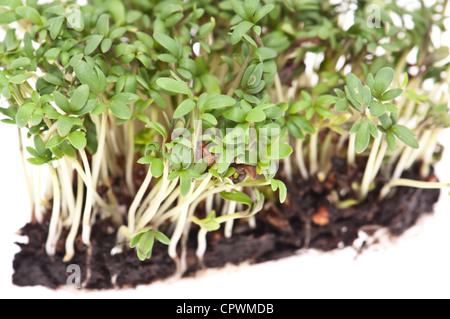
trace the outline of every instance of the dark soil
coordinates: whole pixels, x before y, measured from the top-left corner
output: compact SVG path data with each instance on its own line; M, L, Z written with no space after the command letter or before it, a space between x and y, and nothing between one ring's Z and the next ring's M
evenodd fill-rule
M201 265L195 255L198 228L194 226L188 244L188 260L189 268L186 275L190 275L205 267L222 267L228 263L238 264L248 260L255 263L282 258L292 255L301 248L314 248L326 251L352 245L360 229L376 229L384 226L394 235L399 235L416 223L420 216L433 211L433 206L439 197L439 191L399 187L391 197L382 201L378 201L380 186L372 191L364 203L345 209L337 209L329 200L332 190L340 190L340 200L351 198L352 192L350 185L356 180L361 180L363 163L356 169L348 168L344 160L333 158L333 169L325 181L312 180L306 183L297 178L289 188L288 199L284 205L273 206L269 203L256 217L257 229L250 229L247 223L239 223L235 225L233 238L226 239L221 231L209 233L208 248ZM131 287L167 278L174 274L176 268L174 262L167 256L167 247L157 244L150 261L140 262L134 250L129 250L120 255L114 256L109 255L115 243L117 230L109 220L96 222L92 232L92 257L87 259L88 253L79 240L75 259L70 264L78 264L82 271L82 279L88 289L103 289ZM22 230L22 235L29 237L29 244L20 246L22 251L15 256L13 283L19 286L32 286L39 285L55 288L67 284L67 264L63 264L64 248L63 239L54 259L45 255L45 243L49 225L28 224ZM404 174L404 178L419 179L417 168ZM90 269L90 278L86 281L86 269ZM437 180L433 174L427 180Z

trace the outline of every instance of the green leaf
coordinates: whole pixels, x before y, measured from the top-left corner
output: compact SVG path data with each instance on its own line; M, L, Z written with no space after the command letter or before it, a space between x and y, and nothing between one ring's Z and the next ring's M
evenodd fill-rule
M369 126L369 130L370 134L371 135L375 138L379 137L378 136L378 130L376 125L372 121L368 121Z
M158 231L155 231L155 236L157 240L161 243L165 245L169 245L170 243L170 239L164 234Z
M72 129L74 125L72 119L66 116L60 116L57 122L57 130L59 135L63 137L68 135Z
M47 148L51 149L52 148L56 147L62 143L65 139L65 138L58 135L55 135L49 140L47 144Z
M216 118L216 117L211 114L207 113L205 113L201 115L200 118L210 123L215 126L219 123L218 122Z
M96 71L87 63L83 61L80 61L73 66L73 67L77 77L80 81L83 85L84 84L88 85L93 92L98 92L100 89L100 85L98 77Z
M266 47L259 47L255 52L255 53L259 58L262 61L270 60L276 58L278 54L277 53L274 49ZM232 63L231 65L233 65Z
M364 91L363 86L361 82L357 76L351 73L346 76L346 83L351 96L358 104L362 105L364 102Z
M151 167L150 168L151 172L154 177L158 178L162 176L164 171L164 163L162 159L160 158L154 158L152 161Z
M191 188L192 180L188 173L185 171L181 171L180 174L180 186L181 194L184 196L188 195L189 192Z
M0 0L0 6L4 6L9 7L14 9L15 8L23 5L22 0Z
M201 227L201 228L206 230L210 232L213 231L220 229L220 225L216 220L216 212L212 210L205 219L199 220L197 217L193 216L192 218L193 222Z
M153 122L148 122L146 126L157 131L164 139L165 140L167 140L168 136L167 130L166 129L162 124Z
M317 113L321 116L325 118L332 119L334 118L334 114L329 110L325 108L321 107L316 107L315 109Z
M85 148L87 145L87 141L86 136L84 132L80 132L76 131L78 132L73 132L69 134L68 139L69 141L75 148L80 150Z
M335 105L335 109L338 111L344 112L348 110L349 108L349 104L346 98L344 97L345 98L341 98Z
M64 23L64 17L61 16L59 17L54 18L53 22L50 27L50 35L53 40L55 40L58 36L61 31L63 23Z
M176 41L170 37L163 33L157 32L155 32L153 36L153 37L157 42L171 53L177 56L178 51L178 46Z
M34 111L35 111L37 106L33 103L24 103L19 109L16 115L16 121L17 125L21 128L24 128L28 123L30 121Z
M175 118L179 118L183 117L187 114L191 112L195 108L196 104L193 100L189 99L185 100L177 107L177 108L174 113L173 117Z
M130 243L130 248L134 248L138 245L141 238L144 234L145 233L139 233L135 235L131 238Z
M221 197L222 197L227 200L234 201L236 202L245 204L251 207L253 203L251 199L248 195L244 193L239 191L234 191L236 192L224 192L220 193Z
M6 25L17 21L19 18L15 11L6 11L4 12L0 12L0 24Z
M67 20L69 27L73 28L75 31L80 32L84 30L84 25L85 27L83 15L80 9L76 7L71 7L67 15Z
M243 35L247 33L254 25L253 23L246 21L242 21L236 26L234 28L233 32L231 36L231 42L234 46L235 45L241 41L243 37Z
M386 106L383 104L375 101L371 101L369 105L370 112L372 116L377 117L377 118L382 116L382 115L386 113Z
M9 82L2 70L0 70L0 87L7 87Z
M300 128L304 131L310 134L314 134L315 133L315 129L307 120L304 116L300 115L297 115L292 117L292 121Z
M238 15L244 20L248 19L249 18L246 11L244 7L244 2L239 0L232 0L231 2L232 8L235 12Z
M303 100L296 102L290 109L290 114L295 114L304 110L311 107L312 105L312 101L310 100Z
M256 24L259 21L272 11L275 7L273 4L266 4L258 10L256 12L254 16L253 20Z
M225 118L235 122L240 123L244 122L245 120L246 115L240 107L231 107L226 110L223 115Z
M331 104L336 103L337 99L335 96L326 94L328 95L323 95L317 98L315 105L316 107L319 106L327 105Z
M74 92L72 98L70 102L70 110L75 112L81 110L85 105L88 100L90 91L89 92L89 87L86 85L80 85Z
M95 51L97 49L104 37L103 35L92 35L86 44L84 52L85 55L89 55Z
M26 80L30 77L24 74L20 74L9 78L9 82L16 84L20 84L26 81Z
M395 74L393 69L389 67L385 67L381 69L380 69L375 76L374 85L374 89L376 94L379 95L383 94L389 87L391 84L394 78Z
M230 96L214 94L209 96L201 111L202 112L217 109L219 109L235 105L236 104L236 100Z
M392 128L392 133L403 142L407 145L411 147L416 149L420 147L416 138L416 134L408 128L402 125L394 125Z
M10 68L13 69L18 69L26 66L30 64L31 62L31 60L27 57L21 57L17 59L16 59L11 63Z
M97 21L97 29L98 33L106 37L108 36L109 30L110 16L107 14L102 14Z
M50 61L57 61L59 56L61 52L61 48L53 48L49 50L48 50L45 55L47 60Z
M386 141L390 150L395 150L396 148L396 144L395 135L391 132L387 132L386 135Z
M159 78L156 82L158 86L164 90L173 94L182 94L190 96L192 95L192 93L188 86L183 82L170 78Z
M138 250L139 251L145 255L148 256L148 253L152 251L153 249L155 236L154 231L149 231L145 233L144 233L142 237L140 238Z
M271 180L271 185L272 189L274 192L278 190L279 190L279 194L280 202L283 203L286 201L287 197L287 188L285 184L281 181L277 180Z
M252 122L257 123L266 120L266 114L264 111L254 108L256 109L253 109L249 112L247 113L246 117L246 121L248 122Z
M22 17L27 19L36 24L42 25L41 17L38 11L35 9L31 7L25 6L20 6L15 9L16 14L17 14Z
M123 92L116 95L112 98L112 101L116 101L128 105L134 103L139 100L139 96L133 93Z
M69 113L70 109L70 106L68 101L64 96L64 95L57 91L56 90L53 94L54 100L56 104L60 109L66 113Z
M286 125L288 129L289 132L296 138L300 139L304 139L305 137L300 127L293 122L287 122Z
M384 101L389 101L394 99L401 95L403 91L402 89L396 88L398 89L393 89L386 92L381 96L381 100Z
M365 151L369 144L370 140L370 136L369 125L367 121L363 121L359 127L357 134L356 132L355 149L357 153L361 153Z
M287 144L273 144L268 147L267 151L268 159L274 160L283 159L289 157L293 152L293 150L291 146Z
M120 101L115 100L111 100L109 107L113 115L120 119L127 120L131 119L132 118L133 114L129 106L124 103Z
M51 73L47 73L46 75L45 73L44 79L48 82L56 86L64 86L64 82L62 78L56 75Z

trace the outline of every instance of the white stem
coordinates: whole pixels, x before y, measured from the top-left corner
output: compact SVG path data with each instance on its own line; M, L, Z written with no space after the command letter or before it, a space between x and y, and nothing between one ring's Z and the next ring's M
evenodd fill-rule
M135 188L133 176L133 171L135 156L134 130L134 121L129 121L127 122L128 128L127 136L128 138L128 143L126 162L126 182L130 192L130 194L135 194L136 191Z
M389 184L390 187L399 187L399 186L416 188L427 189L437 189L448 188L450 187L450 183L429 182L412 180L408 179L395 179L397 180L392 180Z
M60 224L61 196L61 192L60 185L57 173L55 168L50 165L51 177L53 188L53 206L51 219L50 221L48 238L46 244L46 252L48 256L54 256L56 252L56 246L59 236Z
M200 228L199 232L198 233L198 244L196 252L196 256L197 256L200 262L200 264L203 263L204 254L205 254L207 247L207 236L208 232L206 229Z
M431 165L433 160L433 155L435 151L438 141L438 135L440 134L441 130L434 130L432 134L427 145L426 149L424 150L423 161L420 173L421 177L425 178L429 176L430 172Z
M380 150L378 153L374 166L372 179L375 179L379 172L385 156L387 151L388 145L385 139L382 143L380 149Z
M413 151L413 149L408 147L408 148L405 149L402 154L394 172L391 179L396 179L400 178L404 171L408 160L410 158Z
M75 199L72 188L72 179L69 175L69 169L65 157L59 161L61 167L60 172L62 185L63 195L66 198L69 215L64 224L67 225L71 225L73 221L75 210Z
M317 133L311 135L310 144L310 152L309 156L310 162L310 174L313 176L317 173L318 169L317 150L318 136L318 132L315 132Z
M163 183L159 191L154 200L155 202L151 204L137 223L137 227L136 228L138 231L143 228L149 223L150 223L158 211L162 203L167 197L170 193L167 192L167 188L169 187L170 182L167 177L169 173L169 165L167 162L165 165L163 177L162 176Z
M249 227L252 229L256 229L257 225L256 223L256 219L255 216L250 216L248 219Z
M356 166L356 153L355 148L356 134L350 134L349 141L347 156L347 162L348 166L352 166L352 167Z
M213 212L214 204L214 195L211 195L206 198L205 209L207 214L209 214L212 210Z
M144 181L134 199L134 200L129 209L128 216L128 228L130 233L134 235L135 227L136 213L138 208L150 185L152 178L151 169L149 168L148 172Z
M381 133L374 141L369 157L366 167L361 186L360 191L359 199L362 200L366 198L369 191L370 185L373 180L374 173L375 163L378 153L382 138L382 137Z
M431 130L427 130L422 133L421 139L420 137L419 142L419 148L414 150L413 151L405 166L406 169L410 169L421 155L423 154L429 144L430 137L432 132Z
M79 150L83 162L84 168L86 175L86 188L87 186L86 202L83 217L83 221L82 240L85 245L90 246L91 222L91 215L93 206L94 192L94 188L92 182L92 177L89 163L86 154L84 150Z
M99 137L99 143L97 152L93 157L93 171L92 175L93 183L94 187L97 187L99 178L100 171L102 164L103 161L108 160L103 157L105 152L104 153L106 141L107 123L107 119L108 115L105 111L102 115L101 121L101 125Z
M296 157L297 165L300 171L300 173L302 177L304 180L308 180L309 176L307 168L304 160L303 147L303 143L304 141L300 139L297 139L296 144Z
M189 205L204 192L212 177L212 174L207 174L209 175L205 178L192 195L187 196L184 201L180 206L175 208L177 210L181 212L179 216L175 230L171 238L171 241L169 247L169 256L174 259L177 257L176 248L183 232L189 210Z
M157 213L154 218L155 220L155 225L158 226L163 223L166 219L165 217L168 212L173 211L173 209L169 210L170 208L173 204L180 196L181 191L179 185L164 202ZM176 181L178 182L178 178Z
M289 182L291 182L293 181L292 166L291 161L291 157L289 156L283 159L284 165L284 170L285 176Z
M78 174L77 187L77 197L75 209L75 212L70 231L66 240L66 253L63 262L67 263L71 261L75 253L74 247L79 228L81 221L83 207L84 193L84 184L81 177Z
M234 222L234 220L226 221L224 233L226 238L230 238L232 237ZM235 201L230 201L229 204L227 211L227 215L233 215L236 211L237 206L237 202ZM243 189L240 187L236 190L242 192Z
M41 186L42 188L41 181L41 167L36 167L38 174L36 189L33 191L34 195L34 207L36 220L41 224L43 220L43 216L41 202Z
M137 211L137 212L136 216L140 218L148 207L153 199L154 199L158 192L161 188L163 182L161 178L158 182L152 189L140 206Z
M43 218L40 205L39 194L36 194L33 188L33 179L30 172L28 171L24 153L24 149L21 131L18 127L18 133L19 147L22 167L24 175L27 188L31 207L34 205L34 216L31 218L35 217L38 222L42 223Z

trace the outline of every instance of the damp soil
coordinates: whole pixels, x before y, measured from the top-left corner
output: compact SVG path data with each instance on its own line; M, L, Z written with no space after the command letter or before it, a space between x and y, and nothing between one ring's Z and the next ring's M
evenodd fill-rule
M249 223L240 222L235 225L233 238L225 238L222 231L210 233L208 237L208 248L201 264L195 255L198 228L194 224L187 246L188 269L184 276L189 276L203 268L219 268L229 263L238 264L244 262L259 263L294 255L299 249L313 248L325 251L351 246L358 237L358 233L362 230L370 234L377 229L386 228L394 236L400 235L416 223L422 215L433 212L433 205L437 202L440 192L436 190L428 190L399 187L389 198L379 201L380 186L373 189L364 203L338 210L332 202L337 196L341 201L350 198L354 195L350 185L354 182L362 179L363 162L356 168L347 167L345 160L333 158L333 168L324 182L316 179L305 182L297 178L288 187L289 191L286 203L282 205L273 205L269 202L261 212L256 215L256 228L250 228ZM130 287L146 284L172 276L176 270L175 264L167 254L167 247L159 244L155 245L152 259L144 262L139 261L133 249L112 257L110 253L115 244L117 228L110 219L96 221L92 231L92 247L89 253L78 237L75 257L70 263L80 266L82 280L86 289L108 289ZM18 244L22 250L15 256L13 264L14 269L13 284L20 286L33 286L40 285L55 289L66 284L68 276L67 270L68 264L62 262L64 255L64 233L58 246L56 255L50 259L45 253L45 243L48 231L48 223L41 224L27 224L20 232L29 239L28 244ZM404 178L419 179L418 166L403 174ZM433 173L426 180L433 181L437 180ZM200 207L197 213L201 218L204 214ZM129 202L124 194L123 204ZM382 186L382 179L377 184Z

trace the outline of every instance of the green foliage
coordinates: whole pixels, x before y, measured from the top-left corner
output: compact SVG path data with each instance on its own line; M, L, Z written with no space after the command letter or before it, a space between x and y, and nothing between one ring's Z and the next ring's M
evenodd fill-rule
M448 47L434 47L430 34L431 29L445 30L441 0L434 5L422 3L419 9L406 10L396 2L380 4L380 26L372 27L366 1L354 2L354 24L348 29L342 28L342 6L328 1L263 1L259 0L193 1L154 1L132 0L90 1L85 7L57 0L42 4L38 1L0 0L0 24L5 33L0 42L0 97L7 101L0 109L2 122L17 126L26 132L29 160L32 165L50 164L60 170L58 161L63 160L85 170L82 178L92 177L99 185L88 185L96 189L124 177L131 196L136 178L135 164L148 165L150 183L136 195L136 225L127 226L139 232L132 237L131 246L137 248L139 259L150 258L155 239L168 245L168 239L152 227L170 230L180 228L173 226L198 198L216 190L226 200L244 204L247 210L226 218L246 218L262 209L265 195L278 191L280 203L286 202L289 184L277 179L285 173L302 171L305 166L310 169L310 178L326 176L333 156L351 159L353 154L345 154L345 147L354 136L355 142L346 150L366 159L370 151L378 166L398 158L396 151L420 148L418 141L436 131L450 126L446 94L432 96L423 85L423 80L440 86L448 69ZM193 221L208 231L217 230L224 219L213 211L204 220L192 216ZM409 64L410 53L416 48L418 75L414 75ZM413 27L393 22L393 16L413 20ZM109 188L107 205L116 210L113 189ZM277 174L278 162L283 159L284 172ZM176 201L167 202L170 193L180 195ZM175 209L167 216L161 207ZM105 199L95 197L94 206ZM373 181L377 174L368 172ZM317 60L310 66L310 56Z
M138 257L141 261L144 261L151 258L155 241L155 238L161 243L165 245L170 245L170 240L167 236L151 227L148 227L143 229L139 232L137 234L133 235L130 241L130 248L136 248L137 253Z

